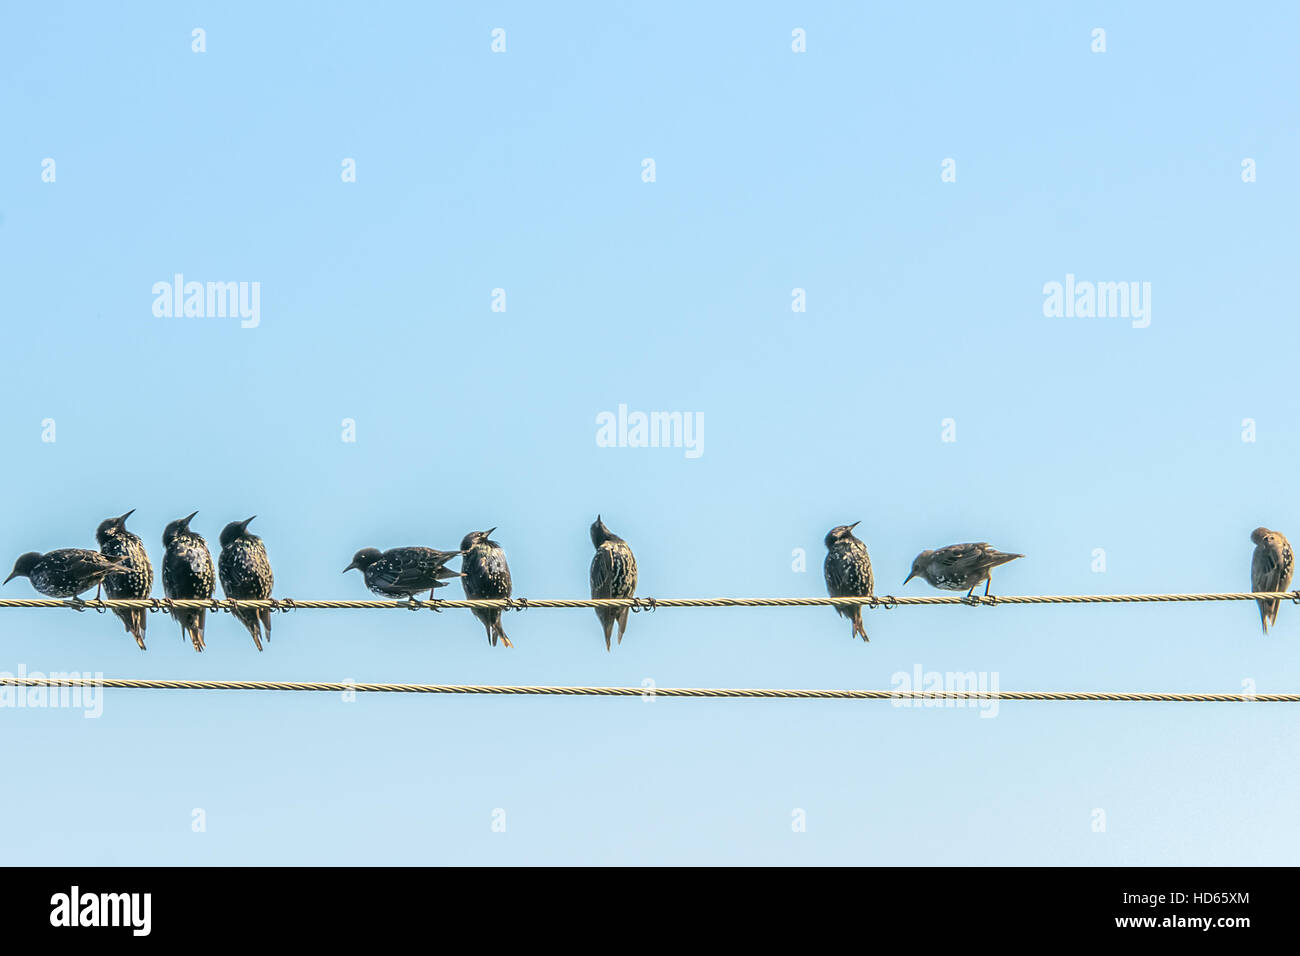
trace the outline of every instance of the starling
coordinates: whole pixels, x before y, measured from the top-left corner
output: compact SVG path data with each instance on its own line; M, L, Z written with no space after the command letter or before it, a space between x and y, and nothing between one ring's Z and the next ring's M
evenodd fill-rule
M435 588L444 587L446 579L459 577L460 573L444 567L447 562L459 556L458 551L442 551L425 547L412 546L395 548L382 552L374 548L365 548L358 551L343 573L353 569L361 569L367 588L384 598L414 598L415 594L428 590L433 600Z
M7 583L15 577L26 576L38 592L53 598L71 598L76 605L82 603L77 596L93 587L99 588L106 577L130 569L123 559L108 557L94 551L71 548L51 551L44 554L33 552L23 554L16 560L13 570L3 583Z
M483 532L471 532L461 541L463 574L462 582L466 596L471 600L508 598L511 594L511 578L504 551L498 543L489 539L494 528ZM485 627L490 645L496 646L498 639L508 648L513 646L501 626L502 611L498 608L484 609L473 608L472 613Z
M125 521L133 513L133 509L120 517L105 519L97 528L96 539L100 547L100 553L110 558L122 558L130 571L111 574L104 579L104 589L110 599L141 599L150 597L154 579L154 572L141 538L125 529ZM128 633L132 634L141 651L146 649L145 640L147 613L144 608L114 608L114 613L119 617Z
M162 540L165 546L162 577L165 596L171 599L211 599L215 589L215 578L212 561L204 539L189 528L189 523L198 512L167 524ZM190 638L196 651L201 652L204 648L204 629L206 609L173 608L171 612L181 625L183 635Z
M824 565L824 571L828 594L833 597L848 597L852 596L869 597L873 595L873 576L870 559L865 544L851 533L860 521L850 525L834 527L825 537L825 544L828 550ZM836 610L841 616L852 619L852 637L861 636L866 643L869 639L863 625L860 606L837 606Z
M1253 556L1251 579L1253 592L1280 592L1289 588L1294 568L1294 556L1291 546L1283 534L1259 526L1251 533L1251 540L1256 546ZM1263 631L1267 635L1269 625L1275 623L1280 603L1279 599L1257 599Z
M968 590L967 598L971 596L975 587L981 582L985 583L984 595L988 595L992 569L1025 555L999 552L984 542L951 545L935 550L925 550L915 558L910 572L903 584L920 575L935 588L958 591Z
M247 531L247 526L256 516L248 519L229 523L220 534L221 550L218 563L219 575L223 591L228 599L266 599L270 597L273 585L273 575L266 549L260 537ZM269 608L254 609L235 607L232 612L250 632L258 650L262 651L261 632L263 628L269 643L271 627L271 612Z
M611 532L599 516L590 528L591 540L596 549L590 569L591 598L629 598L634 595L637 582L637 565L632 551L625 541ZM607 650L611 650L611 637L615 622L619 625L618 642L620 644L627 625L630 608L598 608L594 609L603 628Z

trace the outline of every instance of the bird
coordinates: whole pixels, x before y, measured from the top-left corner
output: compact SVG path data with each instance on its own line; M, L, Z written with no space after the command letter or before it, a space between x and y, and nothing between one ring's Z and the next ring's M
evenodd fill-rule
M460 572L445 567L446 563L460 556L460 551L443 551L425 547L413 546L395 548L382 552L375 548L363 548L356 553L344 572L357 569L362 572L366 586L374 593L384 597L414 599L415 594L428 590L432 601L435 588L446 587L446 580L461 576Z
M471 600L508 598L511 594L512 583L505 553L499 543L489 539L496 527L486 531L469 533L461 540L463 583L466 596ZM506 648L514 647L501 626L502 609L498 608L483 609L473 608L472 613L484 625L490 645L495 646L499 638Z
M124 559L107 557L95 551L73 548L44 552L26 552L16 560L12 572L2 583L6 584L15 577L26 576L38 592L53 598L71 598L74 605L84 604L78 596L93 587L98 589L109 575L130 570Z
M212 560L204 539L189 528L190 521L197 515L197 511L184 518L173 521L166 526L162 539L165 547L162 575L164 593L168 599L211 599L215 589L215 578ZM190 638L196 652L201 652L205 649L204 634L206 608L172 608L171 613L180 623L183 635Z
M218 562L219 577L225 597L237 600L262 600L270 597L274 579L266 549L261 538L248 532L248 525L256 516L230 523L221 531L220 540L221 550ZM250 632L258 650L262 651L261 630L265 630L266 640L270 641L271 621L271 608L244 608L234 607L231 612Z
M849 525L837 526L826 534L825 543L828 551L824 564L824 571L828 594L833 597L871 597L873 593L873 573L866 545L852 534L859 521ZM849 606L835 606L839 615L852 620L852 637L861 636L865 643L870 641L863 625L860 605Z
M1251 580L1253 593L1288 591L1294 569L1294 553L1284 534L1259 526L1251 534L1251 540L1256 546L1252 559ZM1279 599L1256 599L1260 612L1263 633L1267 634L1269 625L1275 623L1280 603Z
M154 580L154 572L141 538L125 528L125 521L134 513L134 509L118 517L105 519L97 528L96 539L102 554L110 558L121 558L130 570L107 575L102 586L110 599L144 599L150 596ZM146 650L145 639L147 612L145 608L113 608L114 612L122 622L127 632L132 635L141 650Z
M636 561L631 549L624 540L611 532L599 515L589 529L595 552L590 569L591 598L631 598L635 592L638 574ZM603 628L607 651L611 650L611 636L616 621L619 627L618 640L620 644L627 625L630 608L618 608L596 607L595 612Z
M920 576L935 588L954 591L967 590L967 597L971 597L974 589L981 581L985 583L984 595L988 595L992 569L1016 559L1025 557L1021 554L1000 552L984 542L949 545L940 549L922 551L914 560L909 574L904 582L904 586L914 577Z

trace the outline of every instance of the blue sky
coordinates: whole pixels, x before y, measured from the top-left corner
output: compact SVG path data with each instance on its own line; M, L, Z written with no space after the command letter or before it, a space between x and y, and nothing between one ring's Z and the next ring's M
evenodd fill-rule
M455 546L466 531L498 525L520 596L585 597L595 513L636 549L643 596L821 595L825 530L860 518L882 594L898 589L919 549L975 539L1028 555L994 576L1002 593L1246 590L1255 525L1300 534L1293 484L1297 440L1295 224L1299 212L1296 15L1291 6L841 4L414 5L370 11L336 5L50 4L9 8L0 35L0 304L4 317L0 383L0 556L92 543L97 522L128 509L157 562L163 525L191 511L212 546L225 522L257 513L282 597L367 597L357 574L339 574L359 546ZM458 698L109 692L98 720L74 710L0 710L9 766L0 857L5 863L880 863L1276 864L1295 862L1299 747L1291 705L1003 704L993 720L973 710L897 709L887 703ZM887 688L897 671L987 671L1006 690L1300 690L1300 609L1287 605L1266 639L1252 604L1119 607L904 608L867 614L868 647L829 609L666 610L637 616L611 655L591 611L523 611L505 620L516 649L492 649L468 613L301 612L280 616L265 654L227 614L209 623L209 652L194 655L171 620L153 615L144 655L111 617L40 610L0 610L0 668L145 677ZM1066 278L1151 283L1151 323L1043 316L1043 286ZM704 451L597 447L595 416L619 406L703 415ZM154 317L152 286L178 272L193 280L260 282L260 319Z

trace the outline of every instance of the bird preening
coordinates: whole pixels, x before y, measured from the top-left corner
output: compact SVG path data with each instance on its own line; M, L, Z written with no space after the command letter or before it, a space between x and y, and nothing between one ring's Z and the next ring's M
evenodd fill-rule
M256 516L227 523L219 535L220 552L216 568L204 538L190 526L198 511L168 523L163 533L162 584L167 604L151 608L170 612L197 653L205 650L207 607L177 607L171 601L212 601L218 579L229 603L225 605L250 633L258 652L270 641L272 607L241 607L240 601L270 601L275 581L265 542L248 528ZM455 551L408 545L383 551L369 546L356 551L343 573L358 569L366 587L376 595L421 606L416 596L425 594L437 609L437 590L458 577L469 600L511 601L513 582L503 546L492 538L496 527L466 534ZM24 576L41 595L66 601L77 610L88 606L81 596L92 589L111 600L150 600L155 573L142 539L125 527L134 510L102 520L94 535L100 551L72 548L21 554L3 584ZM862 600L835 605L836 613L851 622L851 637L869 641L862 617L863 605L877 606L873 569L866 543L853 533L861 522L833 527L826 535L824 571L827 593L834 598ZM903 585L918 577L940 590L964 591L973 604L975 588L982 584L988 598L993 570L1025 556L977 542L924 550L915 556ZM595 552L588 571L592 600L633 600L638 586L638 564L630 546L597 516L588 531ZM1284 534L1261 526L1252 531L1251 595L1288 592L1295 569L1294 553ZM632 606L594 607L607 651L624 639ZM470 607L492 646L514 647L502 626L502 607ZM111 607L141 651L146 649L147 608ZM1256 597L1263 633L1276 624L1281 599ZM459 558L459 569L448 566Z

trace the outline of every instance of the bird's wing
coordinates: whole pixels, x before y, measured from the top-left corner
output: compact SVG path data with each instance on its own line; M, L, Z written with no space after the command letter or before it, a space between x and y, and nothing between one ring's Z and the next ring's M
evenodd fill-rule
M122 559L109 559L97 552L79 549L69 549L58 556L63 567L79 577L90 575L103 571L110 564Z
M940 549L934 553L932 560L942 566L947 567L969 566L985 555L989 547L985 542L953 545Z
M389 556L373 565L371 570L375 579L375 584L389 590L400 591L404 589L421 590L431 587L427 582L433 577L433 563L418 552L413 550Z
M1272 541L1266 541L1255 549L1252 561L1252 590L1256 592L1270 592L1280 590L1282 574L1282 557Z
M605 598L610 596L609 589L614 575L613 559L610 548L598 547L591 563L590 575L591 598Z

